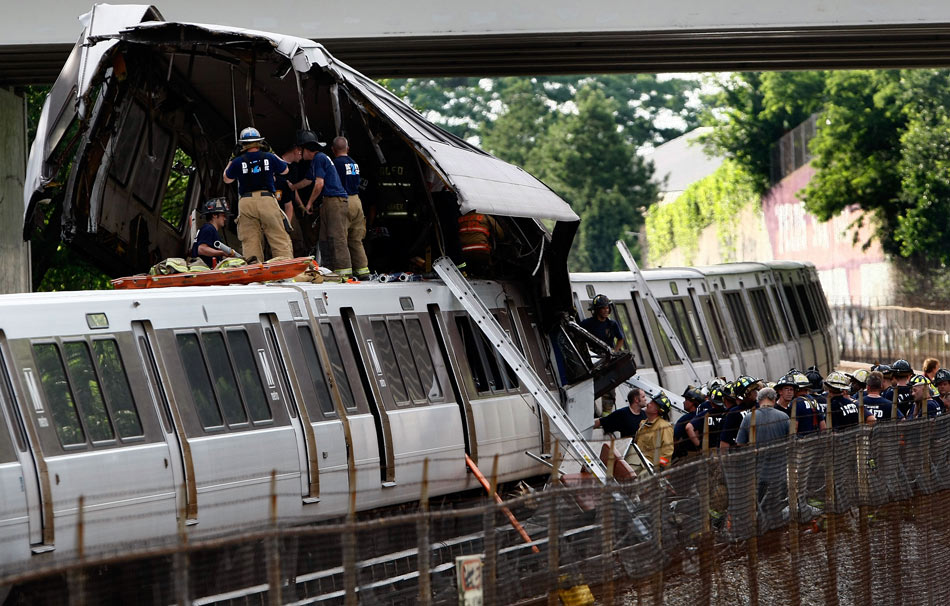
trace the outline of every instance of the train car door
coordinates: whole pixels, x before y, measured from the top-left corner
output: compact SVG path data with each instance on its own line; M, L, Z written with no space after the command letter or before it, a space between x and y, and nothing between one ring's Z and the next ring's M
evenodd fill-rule
M8 371L5 352L0 349L0 421L4 427L0 427L0 544L5 546L0 552L0 565L21 562L29 558L32 545L34 552L47 551L53 547L44 545L42 507L36 462L31 451L22 420L13 400L13 392ZM0 332L0 343L5 344ZM23 541L24 533L29 540Z
M167 380L167 371L156 354L156 350L153 346L154 336L149 322L133 321L132 328L141 367L145 369L145 383L152 400L158 408L163 430L170 454L170 466L175 486L180 487L176 492L176 511L185 513L185 523L189 525L197 524L197 492L190 446L177 409L169 401L170 393L166 390Z

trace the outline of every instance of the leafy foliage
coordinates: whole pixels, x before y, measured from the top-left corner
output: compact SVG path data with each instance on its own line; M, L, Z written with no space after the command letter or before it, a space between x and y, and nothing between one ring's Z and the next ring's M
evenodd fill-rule
M721 249L726 253L735 253L734 235L740 226L736 225L736 218L745 207L756 204L760 198L756 188L756 181L735 159L723 163L714 173L691 185L671 203L650 207L645 224L651 257L656 258L664 256L676 248L682 249L689 263L697 251L700 234L707 226L717 225Z
M758 73L746 72L720 75L712 81L719 90L705 98L706 112L703 119L717 128L703 139L710 149L732 159L753 179L757 191L762 194L769 188L771 149L781 136L802 122L822 107L827 72L812 71L808 72L774 72Z
M383 82L415 106L428 118L460 136L478 140L486 150L536 175L571 204L582 220L570 259L572 270L608 270L623 267L612 242L624 238L638 256L634 235L642 223L642 211L656 199L657 187L651 183L652 168L635 153L639 147L660 143L683 132L674 119L689 128L698 123L698 112L688 104L686 92L696 87L695 81L676 79L661 80L652 75L607 75L521 78L420 80L388 80Z

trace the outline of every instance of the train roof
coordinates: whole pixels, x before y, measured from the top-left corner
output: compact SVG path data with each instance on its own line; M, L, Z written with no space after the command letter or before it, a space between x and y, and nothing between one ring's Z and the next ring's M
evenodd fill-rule
M735 263L730 263L697 267L696 269L706 275L729 275L751 273L770 270L769 266L763 263L753 262L737 262Z
M685 267L675 267L671 268L658 268L642 269L645 278L649 280L654 279L694 279L703 277L702 273L693 268ZM614 272L575 272L570 274L571 280L577 282L629 282L632 274L628 271L616 271Z

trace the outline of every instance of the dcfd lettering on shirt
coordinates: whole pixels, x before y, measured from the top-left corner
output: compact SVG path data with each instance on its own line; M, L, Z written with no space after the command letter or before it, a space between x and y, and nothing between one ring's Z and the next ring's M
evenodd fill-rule
M251 160L242 160L241 164L242 168L242 174L259 174L270 171L269 159L265 157L266 158L259 158Z

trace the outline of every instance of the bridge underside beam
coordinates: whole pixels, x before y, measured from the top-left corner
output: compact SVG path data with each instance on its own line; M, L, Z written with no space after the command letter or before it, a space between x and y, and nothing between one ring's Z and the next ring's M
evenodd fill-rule
M950 66L950 24L864 27L648 32L387 37L319 39L332 54L371 77L531 75L624 72L644 73L926 67ZM51 83L60 70L71 45L0 46L0 86Z

